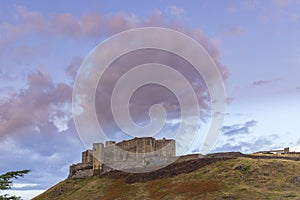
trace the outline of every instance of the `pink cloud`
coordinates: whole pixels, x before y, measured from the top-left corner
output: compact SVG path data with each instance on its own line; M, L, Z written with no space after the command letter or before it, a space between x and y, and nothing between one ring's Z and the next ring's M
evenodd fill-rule
M49 123L49 119L52 114L64 104L71 101L71 94L72 90L70 86L62 83L58 84L54 84L50 77L40 72L36 72L28 75L28 87L23 89L17 93L12 93L8 100L0 104L0 135L5 135L18 132L23 130L32 131L39 127Z
M45 34L49 33L52 34L62 35L74 37L78 37L80 34L78 30L80 30L80 25L77 20L76 17L69 13L52 13L51 15L50 13L48 19L46 18L43 19L43 23L42 25L37 26L37 30L39 30L43 33L45 29ZM43 28L43 24L47 27Z
M285 7L291 5L292 1L290 0L272 0L272 4L275 6L281 7Z
M205 35L200 29L190 29L184 26L178 21L167 22L161 11L155 10L150 16L145 19L138 19L134 14L120 13L107 16L101 15L97 13L86 13L78 18L69 13L53 13L46 16L40 13L32 11L28 11L25 7L17 6L16 9L20 23L15 24L6 22L0 24L0 31L2 31L6 37L2 40L0 40L0 44L10 40L15 40L19 37L35 34L43 35L48 37L57 36L71 38L82 38L107 36L125 30L137 27L150 26L167 27L172 28L185 33L193 38L203 45L217 63L220 55L220 52L216 45L208 38ZM235 32L240 30L238 28Z
M83 58L78 56L74 56L76 57L73 57L71 61L67 66L65 70L65 71L73 80L76 77L77 73L78 70L83 61Z
M93 35L102 34L104 33L103 28L105 25L104 18L98 14L96 13L87 13L83 15L79 21L79 25L78 30L75 32L81 32L81 34L86 35ZM78 31L80 28L81 30L82 31Z
M131 28L136 27L138 22L136 17L133 14L119 13L109 16L103 16L97 13L86 13L78 18L73 15L69 13L51 13L47 15L43 15L42 13L30 11L22 6L16 6L16 12L17 18L20 23L14 24L5 22L0 25L0 30L4 31L8 37L20 37L24 36L28 34L40 34L48 36L55 35L75 38L80 37L85 37L98 36L116 33Z
M0 30L5 32L6 41L11 40L19 41L24 37L36 35L50 39L57 36L69 39L85 39L99 38L132 28L147 26L155 26L172 28L182 32L192 37L204 47L218 66L225 80L229 75L229 71L219 60L221 53L217 45L204 34L202 30L198 29L192 29L184 26L178 21L167 22L161 11L156 10L148 17L144 19L139 19L134 14L120 13L109 15L102 15L98 13L86 13L79 17L76 17L69 13L53 13L46 15L36 12L27 10L25 7L16 7L19 23L10 23L6 22L0 25ZM72 87L64 83L54 83L52 78L40 72L36 72L28 75L28 88L23 89L18 93L11 95L9 101L0 105L0 135L10 134L24 129L33 130L40 126L54 123L58 124L57 119L69 119L69 111L60 109L66 104L71 102ZM149 92L136 93L139 98L135 98L132 102L132 113L138 118L143 119L147 118L147 113L149 106L156 102L162 103L170 113L176 117L178 113L178 104L173 95L160 88L146 90ZM127 59L116 68L112 68L102 80L102 87L98 94L101 96L101 101L108 100L113 86L116 80L127 70L134 64L141 63L149 58L149 52L139 52L139 56ZM208 109L207 101L208 99L207 93L204 83L200 79L200 83L194 87L199 99L199 103L204 109ZM82 61L82 57L74 57L64 71L74 79L77 71ZM152 57L161 62L176 66L183 61L174 62L175 59L169 55L156 54L152 52ZM112 120L108 104L103 104L98 107L98 112L104 117L104 121L110 124ZM180 71L186 75L191 82L199 82L199 77L188 68L186 63L183 63L184 68ZM149 98L149 93L153 94Z

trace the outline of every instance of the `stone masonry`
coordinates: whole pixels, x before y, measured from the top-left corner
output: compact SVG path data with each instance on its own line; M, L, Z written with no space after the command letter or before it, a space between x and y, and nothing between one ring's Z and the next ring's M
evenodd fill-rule
M70 172L69 177L76 178L80 178L92 176L101 174L106 171L110 170L110 166L114 166L119 169L122 168L126 169L133 168L146 167L150 162L155 165L159 166L161 161L165 161L169 159L175 158L176 154L175 145L175 140L162 138L164 139L157 140L151 137L144 137L140 138L136 138L129 140L125 140L118 143L114 141L106 141L105 144L101 143L94 143L92 149L82 152L82 162L74 165L70 165Z

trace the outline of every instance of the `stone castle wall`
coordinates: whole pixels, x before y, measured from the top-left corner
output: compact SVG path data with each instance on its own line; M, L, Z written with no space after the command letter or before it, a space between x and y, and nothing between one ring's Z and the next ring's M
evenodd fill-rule
M82 163L77 164L70 167L70 176L72 173L75 177L79 177L87 175L97 175L102 173L107 170L108 167L104 164L112 164L112 166L123 166L126 168L142 167L148 163L154 158L157 160L165 160L169 158L174 158L176 155L175 144L175 140L169 139L165 139L157 140L151 137L146 137L142 138L136 138L129 140L124 141L117 143L113 141L107 141L105 144L101 143L93 143L93 149L82 152ZM159 165L159 162L156 163Z

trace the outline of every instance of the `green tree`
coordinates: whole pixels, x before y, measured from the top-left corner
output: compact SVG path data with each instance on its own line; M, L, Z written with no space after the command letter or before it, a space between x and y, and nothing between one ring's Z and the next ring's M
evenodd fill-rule
M19 171L14 171L8 172L4 174L0 175L0 190L7 190L11 189L12 185L12 179L16 179L20 177L22 177L26 174L30 172L30 170L23 170ZM4 195L0 195L0 200L19 200L20 198L21 197L11 196L10 196L6 194Z

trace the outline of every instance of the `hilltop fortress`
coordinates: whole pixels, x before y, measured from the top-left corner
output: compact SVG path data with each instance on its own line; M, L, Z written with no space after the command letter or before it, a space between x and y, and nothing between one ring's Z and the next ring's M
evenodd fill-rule
M82 161L81 163L70 165L69 178L82 178L94 176L103 175L107 172L117 169L130 172L131 168L135 172L144 172L143 170L139 171L139 169L151 169L148 171L153 171L162 167L166 167L166 170L162 170L163 173L167 173L177 164L187 163L191 162L193 165L192 167L184 170L188 171L196 166L202 166L220 160L233 159L241 157L256 159L278 159L300 161L300 157L296 155L300 155L300 147L292 147L279 150L262 151L251 154L243 154L239 152L230 152L216 153L204 155L198 154L192 154L180 156L176 156L175 140L162 138L164 139L157 140L151 137L144 137L140 138L136 138L129 140L124 140L121 142L109 141L105 142L105 146L103 143L94 143L93 148L82 152ZM275 155L269 155L271 154L277 154Z
M150 163L158 166L162 164L161 163L176 158L175 140L162 138L164 139L157 140L151 137L143 137L141 138L136 138L129 140L125 140L121 142L117 143L114 141L109 141L105 142L105 146L103 143L94 143L93 148L82 152L82 162L77 164L71 165L70 170L69 177L76 178L88 177L101 174L110 170L112 166L119 169L142 168L148 166Z

